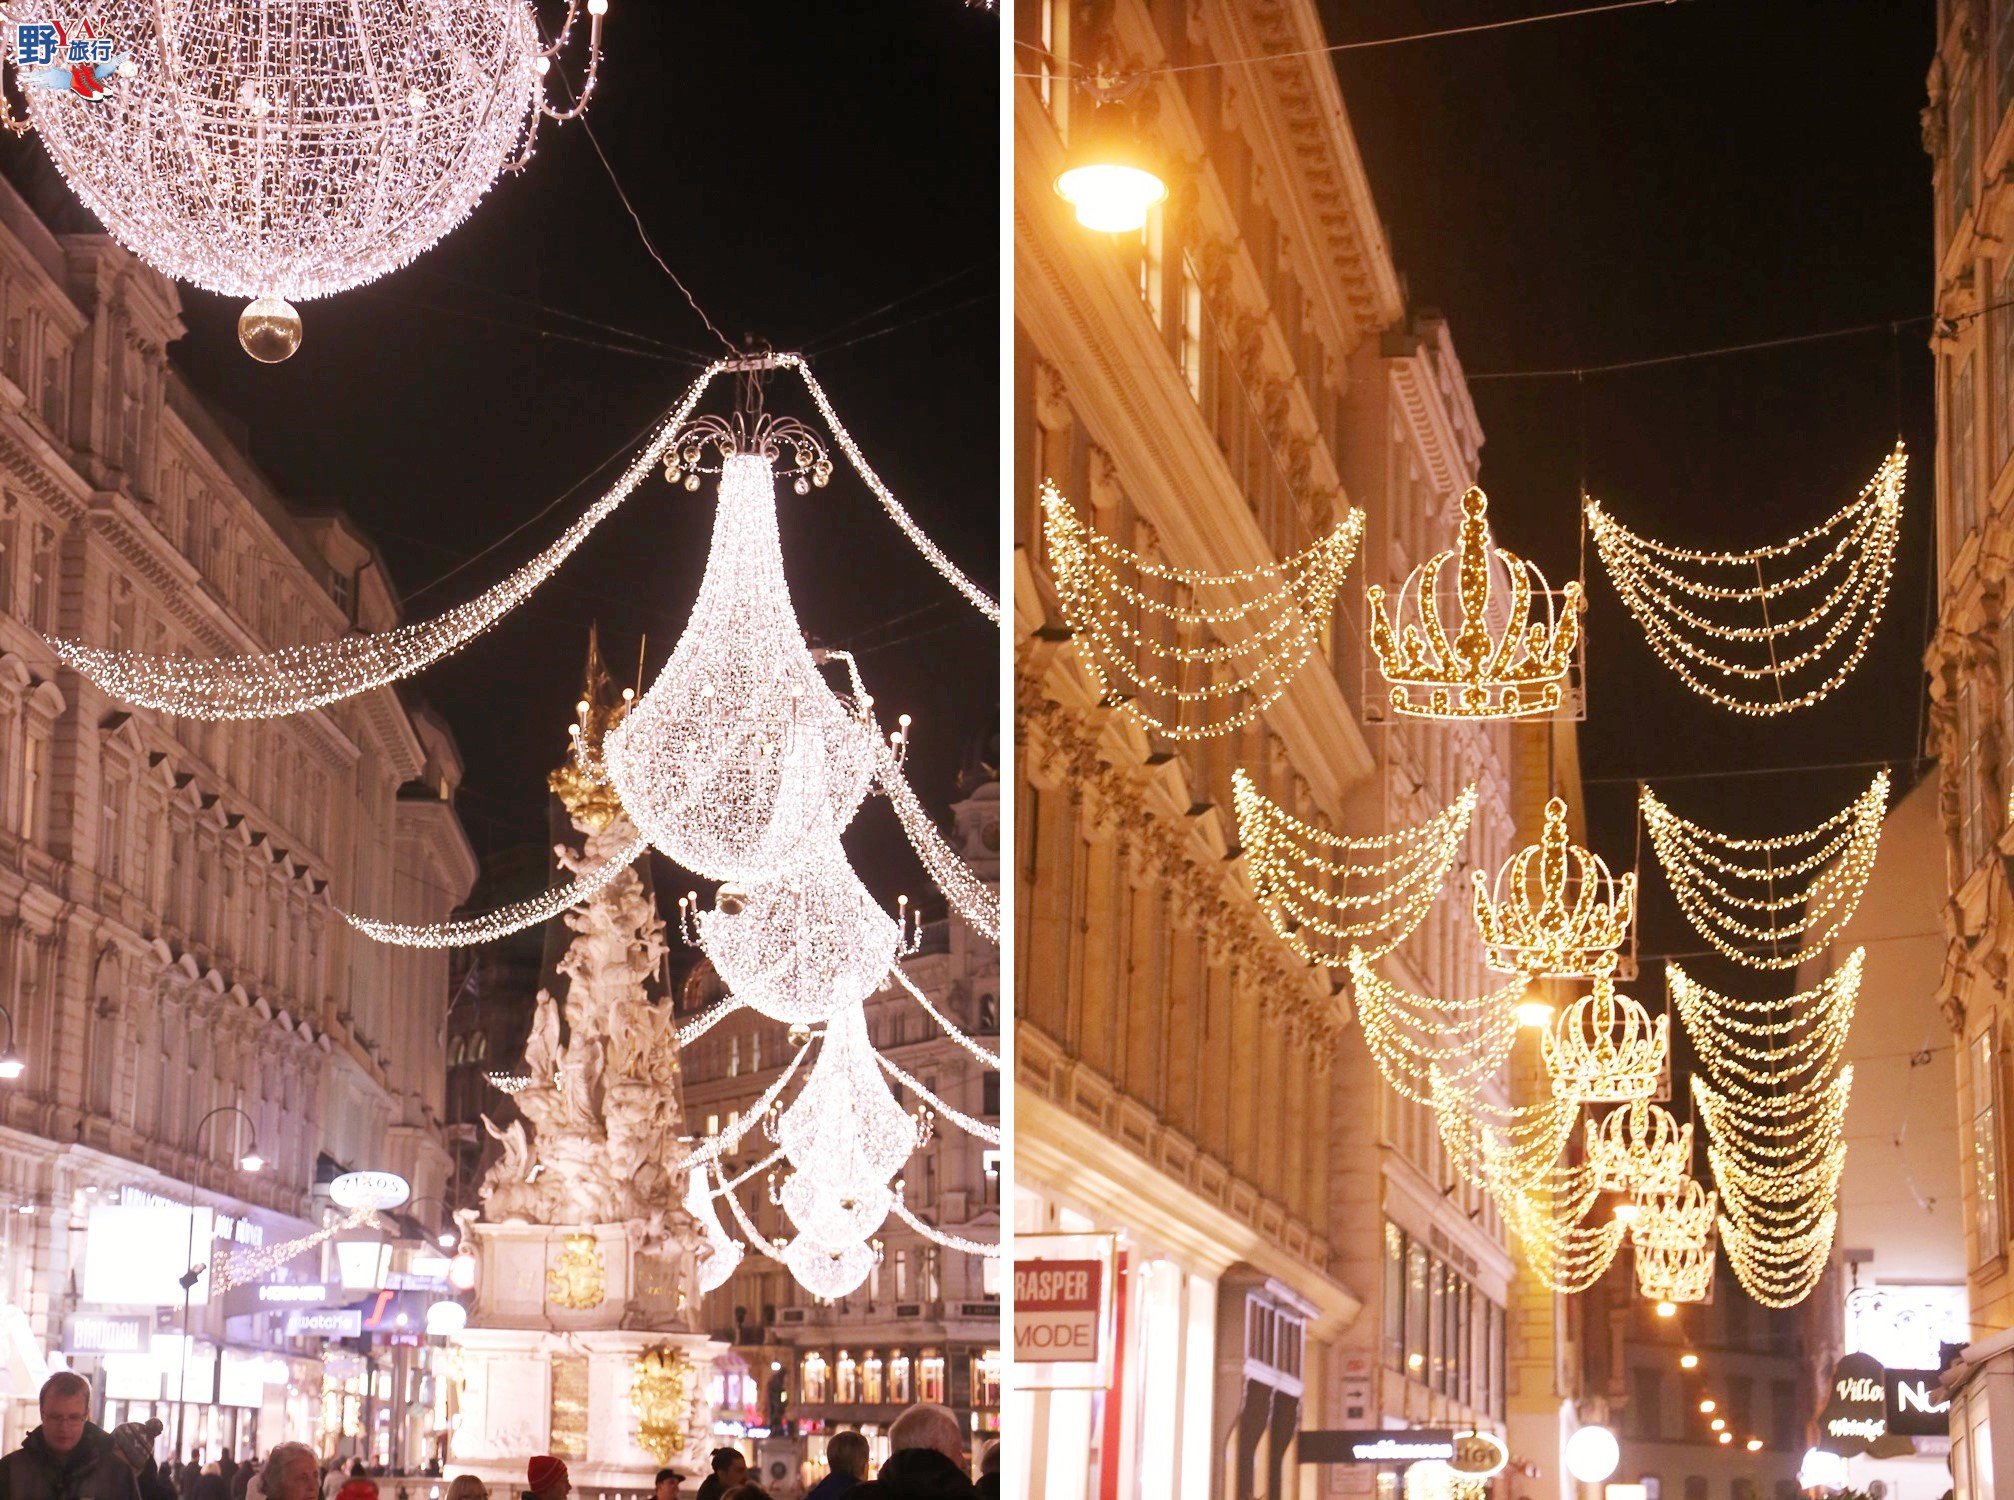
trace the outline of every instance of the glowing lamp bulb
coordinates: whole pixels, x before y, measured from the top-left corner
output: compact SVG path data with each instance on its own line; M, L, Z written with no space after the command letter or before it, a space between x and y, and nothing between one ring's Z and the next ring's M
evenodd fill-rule
M25 1073L25 1061L11 1050L0 1056L0 1079L11 1081L20 1078Z
M1677 1305L1667 1299L1656 1303L1655 1312L1659 1318L1670 1318L1676 1315Z
M444 1231L437 1236L437 1242L442 1249L452 1249L456 1244L456 1236L452 1232Z
M1613 1475L1620 1461L1619 1443L1612 1431L1599 1425L1579 1427L1568 1439L1563 1450L1564 1465L1575 1479L1586 1484L1600 1484Z
M1732 1443L1732 1434L1724 1431L1719 1434L1718 1441L1724 1445Z
M449 1276L451 1286L464 1291L474 1288L477 1277L477 1261L473 1251L464 1248L456 1254L451 1262Z
M1705 1398L1699 1404L1699 1410L1704 1414L1711 1414L1717 1410L1717 1403L1711 1398Z
M240 1159L239 1164L242 1170L249 1173L256 1173L262 1170L265 1164L262 1156L256 1151L246 1153Z
M1145 226L1149 210L1169 196L1165 181L1142 167L1107 162L1071 167L1059 175L1055 184L1057 193L1072 205L1078 222L1091 230L1112 233L1140 232Z
M1681 1369L1690 1371L1697 1368L1699 1364L1699 1356L1695 1353L1688 1352L1681 1356L1679 1362Z
M1716 1417L1710 1424L1710 1429L1717 1433L1721 1433L1725 1431L1726 1424L1724 1419Z
M1749 1438L1745 1444L1746 1450L1752 1453L1762 1450L1763 1445L1762 1441L1758 1438Z
M592 17L600 17L606 15L608 8L608 0L588 0L587 10Z
M1523 1028L1537 1030L1549 1027L1554 1017L1554 1006L1549 1002L1532 994L1515 1005L1514 1014L1518 1024Z
M1641 1206L1632 1201L1626 1201L1616 1205L1613 1216L1616 1221L1626 1226L1634 1224L1641 1217Z

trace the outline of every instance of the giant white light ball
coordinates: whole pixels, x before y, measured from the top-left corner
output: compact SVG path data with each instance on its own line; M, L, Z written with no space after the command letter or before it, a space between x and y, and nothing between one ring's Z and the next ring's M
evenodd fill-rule
M1590 1484L1602 1483L1615 1473L1620 1460L1620 1451L1616 1437L1608 1428L1598 1425L1580 1427L1568 1439L1563 1450L1563 1458L1569 1473L1579 1482Z

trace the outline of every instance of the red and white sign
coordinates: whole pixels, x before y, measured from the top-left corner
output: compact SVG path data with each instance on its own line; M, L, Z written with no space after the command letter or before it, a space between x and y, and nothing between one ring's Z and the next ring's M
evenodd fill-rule
M1016 1262L1014 1296L1016 1361L1095 1362L1100 1358L1102 1297L1105 1267L1095 1260L1033 1260Z
M1016 1234L1013 1293L1013 1351L1017 1384L1024 1389L1100 1389L1110 1384L1114 1353L1115 1244L1113 1235L1093 1233L1037 1234Z

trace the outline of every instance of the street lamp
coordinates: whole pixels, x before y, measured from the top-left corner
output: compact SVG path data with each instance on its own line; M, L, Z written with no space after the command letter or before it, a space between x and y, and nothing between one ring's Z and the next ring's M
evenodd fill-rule
M1094 105L1080 126L1073 130L1063 170L1055 180L1055 191L1072 205L1079 223L1092 230L1113 233L1139 232L1145 228L1149 211L1168 197L1168 187L1139 138L1132 106L1112 101L1109 96Z
M183 1293L180 1363L174 1449L177 1459L183 1454L183 1438L186 1409L186 1381L191 1339L190 1329L192 1292L206 1266L194 1261L195 1218L198 1207L192 1185L188 1224L187 1271L179 1278ZM213 1119L226 1114L239 1116L249 1128L250 1139L247 1149L237 1157L239 1167L249 1174L262 1170L264 1161L257 1148L256 1121L239 1106L214 1107L199 1120L194 1133L194 1147L200 1153L203 1128ZM9 1016L9 1029L11 1041L11 1020Z
M410 1210L416 1210L421 1206L428 1203L439 1204L446 1212L447 1218L452 1222L454 1207L444 1197L430 1195L412 1201L405 1206ZM435 1235L435 1242L442 1250L453 1250L459 1242L459 1238L452 1228L444 1228Z
M10 1011L4 1004L0 1004L0 1017L6 1020L7 1039L4 1049L0 1049L0 1079L11 1082L21 1077L25 1071L26 1063L16 1052L13 1045L14 1033L14 1022Z

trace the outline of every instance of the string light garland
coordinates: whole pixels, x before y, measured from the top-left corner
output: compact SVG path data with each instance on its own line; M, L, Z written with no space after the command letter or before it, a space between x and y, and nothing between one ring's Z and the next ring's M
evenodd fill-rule
M1606 962L1594 978L1591 993L1562 1011L1541 1039L1541 1052L1556 1092L1585 1102L1628 1102L1650 1098L1669 1064L1669 1017L1651 1018L1640 1002L1615 992L1612 962Z
M1579 1101L1555 1096L1534 1104L1511 1107L1495 1106L1452 1083L1436 1070L1430 1081L1430 1097L1449 1164L1461 1179L1493 1193L1533 1185L1554 1167L1569 1142L1580 1114Z
M1562 1295L1574 1295L1590 1289L1611 1267L1628 1233L1626 1224L1616 1217L1587 1222L1585 1217L1596 1196L1592 1174L1583 1167L1558 1167L1541 1182L1494 1194L1506 1225L1518 1238L1534 1275L1551 1290Z
M367 1205L351 1211L346 1217L298 1238L270 1245L217 1251L211 1261L211 1295L216 1296L236 1287L253 1283L346 1230L380 1225L376 1205Z
M1233 771L1234 808L1246 871L1258 904L1281 939L1310 963L1333 967L1352 948L1373 959L1393 950L1417 927L1445 883L1471 823L1479 792L1472 782L1454 802L1417 826L1382 835L1345 835L1328 832L1293 816L1260 792L1248 772L1240 768Z
M715 880L747 885L773 878L838 837L866 793L876 754L865 706L844 704L825 683L803 639L784 576L777 519L773 460L759 452L739 452L725 459L709 559L688 624L661 672L604 742L607 772L629 816L660 850L686 869Z
M876 785L886 794L910 843L932 881L961 920L995 946L1000 942L1000 904L998 892L977 876L963 858L945 841L902 773L900 763L886 741L876 737Z
M638 834L588 868L581 869L582 859L561 848L556 850L565 868L578 870L575 879L543 894L472 917L436 924L405 924L364 917L337 909L343 920L378 943L420 948L450 948L483 944L543 923L591 899L645 854L650 840Z
M1813 706L1842 685L1864 658L1890 595L1908 459L1900 440L1856 499L1814 527L1778 544L1744 552L1703 552L1667 546L1627 529L1592 499L1585 501L1588 524L1611 582L1660 659L1694 691L1720 707L1742 715L1771 716Z
M46 638L61 661L122 702L183 717L204 720L259 720L304 713L410 677L466 645L523 602L570 557L592 531L653 474L708 387L728 364L717 360L686 391L610 488L549 547L482 594L428 621L258 654L210 658L97 648L55 637Z
M1003 1253L1000 1244L976 1241L945 1232L917 1217L898 1191L893 1208L895 1217L926 1239L943 1246L985 1259L1000 1259Z
M1791 969L1820 954L1851 919L1872 872L1890 786L1884 769L1857 799L1812 829L1772 838L1736 838L1716 833L1675 814L1646 786L1638 802L1668 884L1693 928L1720 952L1740 963L1759 969Z
M553 44L541 45L538 18L529 0L449 0L424 6L350 4L339 0L233 0L169 7L147 0L103 0L92 9L91 26L136 61L108 88L89 100L72 90L26 89L30 120L66 182L115 239L163 274L227 296L256 299L252 331L240 323L248 350L261 359L285 358L299 342L299 319L285 300L323 297L380 277L412 260L461 223L500 175L528 161L541 119L579 115L598 81L605 0L587 0L587 69L577 103L562 109L545 102L544 80L574 33L579 0L571 0Z
M909 993L946 1036L986 1067L997 1070L1001 1065L1000 1057L969 1036L939 1010L901 968L897 967L892 974L899 985Z
M1500 869L1493 886L1481 871L1472 871L1474 916L1485 947L1485 963L1494 970L1532 977L1584 978L1594 976L1604 958L1613 959L1630 935L1635 918L1636 876L1613 877L1604 861L1568 838L1566 801L1556 797L1548 800L1540 840L1516 852Z
M765 1116L785 1090L809 1051L810 1043L806 1041L796 1049L788 1063L745 1113L731 1120L724 1130L708 1137L685 1156L678 1165L687 1169L718 1160L722 1155L734 1150L739 1143Z
M883 1069L912 1092L936 1114L970 1135L997 1147L1001 1142L1001 1135L998 1129L960 1111L944 1102L941 1098L887 1057L879 1055L877 1059Z
M1556 597L1538 566L1493 543L1487 520L1487 496L1473 486L1460 497L1462 517L1455 548L1437 553L1412 570L1389 616L1382 584L1366 587L1373 651L1387 686L1387 705L1399 716L1436 719L1514 719L1559 713L1578 659L1584 596L1580 582L1569 582ZM1459 629L1450 637L1442 616L1450 602L1460 611ZM1445 576L1451 563L1456 569L1450 598ZM1542 619L1532 619L1535 602L1542 606Z
M1774 1105L1786 1089L1797 1090L1830 1076L1842 1056L1853 1019L1867 950L1855 947L1839 969L1808 990L1778 1000L1741 1001L1704 987L1675 962L1666 964L1667 981L1681 1021L1710 1076L1725 1094L1762 1109Z
M1282 562L1215 574L1159 563L1132 553L1082 520L1051 480L1040 491L1044 542L1060 605L1087 669L1103 697L1142 724L1172 739L1193 740L1229 734L1249 724L1279 699L1323 642L1344 577L1360 546L1365 512L1352 507L1327 535ZM1160 701L1173 705L1170 713L1157 712Z
M1518 1032L1514 1006L1524 990L1523 980L1470 1000L1448 1000L1418 996L1381 977L1361 950L1352 950L1346 964L1367 1048L1387 1084L1403 1098L1432 1107L1436 1090L1468 1096L1501 1070Z

